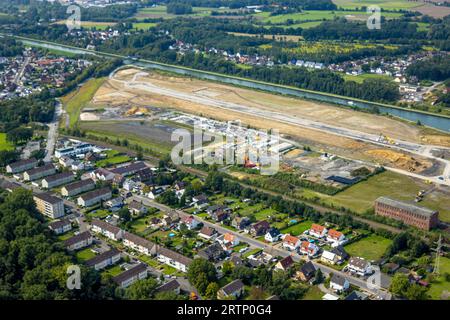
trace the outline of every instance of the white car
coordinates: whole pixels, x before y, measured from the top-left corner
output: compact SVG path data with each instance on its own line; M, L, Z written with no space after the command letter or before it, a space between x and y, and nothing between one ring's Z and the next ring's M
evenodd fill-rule
M243 247L245 248L241 248L239 251L239 253L243 253L247 251L248 249L248 247Z

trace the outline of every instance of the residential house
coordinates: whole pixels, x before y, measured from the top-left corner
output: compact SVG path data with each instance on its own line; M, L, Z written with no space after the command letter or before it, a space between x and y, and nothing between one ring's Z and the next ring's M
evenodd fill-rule
M124 231L118 227L101 220L96 219L92 219L92 226L91 230L94 232L99 233L115 241L122 239Z
M217 294L217 298L220 299L224 299L232 297L236 299L240 297L241 297L244 292L244 285L240 279L238 279L231 282L220 289Z
M58 162L65 168L71 167L71 166L74 162L75 161L71 158L66 156L64 156L60 158Z
M301 243L300 239L297 238L288 234L284 236L283 241L283 248L284 248L291 251L295 251L300 247Z
M231 233L225 233L223 238L223 242L225 246L230 247L232 247L231 248L236 246L239 245L240 241L238 238L238 237Z
M337 255L330 251L324 250L322 253L321 257L321 261L325 262L326 263L334 265L338 263L339 262L339 258Z
M116 169L111 170L112 173L121 175L125 177L126 176L133 175L137 173L139 171L148 168L144 162L137 162L130 164L115 168Z
M42 188L49 189L71 182L76 178L72 172L63 172L58 174L53 175L43 178L41 184Z
M180 294L181 288L181 286L179 282L175 279L174 279L156 288L156 292L158 293L163 292L173 292L176 294Z
M66 185L61 188L61 194L66 197L70 197L75 196L84 192L90 191L94 189L95 187L95 182L91 179L85 179L87 180L82 180Z
M173 267L183 272L187 272L188 267L192 263L192 259L189 258L182 255L178 253L163 247L160 247L157 251L157 259L161 262Z
M105 252L98 255L93 258L86 261L86 265L89 267L93 267L96 271L101 270L109 266L116 264L121 258L121 252L114 248L110 250Z
M36 209L42 214L54 219L62 217L65 213L64 208L64 204L63 200L49 193L41 193L39 194L33 194L33 198L36 205Z
M270 224L265 220L263 220L255 223L251 226L249 232L252 236L257 237L264 235L265 235L270 228Z
M339 264L343 262L349 258L350 257L348 253L345 250L343 246L339 246L332 248L331 252L335 254L338 258L339 259L338 262Z
M108 170L104 168L98 168L90 173L90 177L95 181L108 181L112 182L112 181L114 178L115 174Z
M126 190L127 191L131 192L133 191L139 186L140 182L135 179L125 179L125 181L123 183L122 188Z
M295 264L291 256L287 256L279 261L278 262L275 266L276 269L286 271Z
M112 279L116 282L121 288L126 288L138 280L141 280L147 278L148 274L147 267L148 266L142 263L140 263L134 267L130 269L125 271Z
M272 243L275 242L279 241L282 235L281 234L278 229L274 228L270 228L268 232L265 235L265 241Z
M180 222L186 226L188 230L192 230L197 228L199 223L194 217L195 216L190 215L190 216L183 217Z
M243 217L235 216L235 217L232 221L231 225L235 228L239 230L243 230L248 227L251 223L250 219L247 217Z
M164 193L164 188L160 187L154 187L147 195L147 197L153 200L155 200L157 197L163 193Z
M343 300L369 300L369 296L362 292L354 290Z
M212 262L216 262L221 260L227 255L220 244L216 242L203 249L198 252L197 256L205 259Z
M207 240L211 240L212 239L217 235L217 231L213 228L209 227L205 225L206 226L203 226L198 235L199 236Z
M313 236L317 238L321 238L325 237L327 233L327 229L323 226L316 224L312 224L311 228L309 231L309 235Z
M86 247L91 245L93 242L93 237L89 231L85 231L85 232L80 233L64 241L64 244L67 249L67 250L72 251L78 250Z
M372 272L372 268L370 262L366 261L365 259L358 257L351 257L350 259L347 267L350 272L355 273L361 276L363 276L371 273Z
M192 199L192 204L190 205L194 205L197 209L202 210L209 206L209 204L207 196L203 194L195 196Z
M147 207L141 202L139 202L134 200L128 204L128 208L131 214L135 216L147 213Z
M75 156L91 151L95 148L92 144L79 142L75 144L70 147L60 148L55 150L55 157L59 159L60 158L64 156L72 157Z
M327 234L327 241L332 243L332 247L335 247L344 244L346 240L345 235L341 232L337 231L333 229L330 229Z
M51 175L56 173L56 169L54 165L52 164L48 164L43 166L27 170L24 172L23 177L25 181L32 181Z
M123 245L137 251L141 253L149 256L156 255L157 247L158 246L151 242L146 239L133 234L128 232L124 232L123 235Z
M337 292L344 292L349 289L350 285L349 281L344 277L340 275L334 273L330 281L330 289L331 289Z
M104 204L106 206L104 207L110 208L111 211L116 211L120 209L123 205L124 204L124 200L122 196L121 198L120 196L112 199L107 200Z
M296 276L298 278L302 281L306 282L311 280L315 275L317 270L314 265L311 261L308 261L301 266L299 271L297 271Z
M103 201L109 200L112 196L112 194L111 190L107 187L91 191L81 195L77 200L78 205L84 207L89 207L102 202Z
M308 241L303 241L302 243L301 241L300 252L302 254L307 255L310 257L314 257L318 253L319 249L315 244Z
M7 165L6 168L6 172L12 174L19 173L33 168L37 166L38 165L38 161L34 158L30 158L30 159L23 160L12 163Z
M221 222L228 219L229 217L229 212L224 210L225 209L221 209L214 211L211 215L211 219L217 222Z
M62 234L71 230L72 229L72 225L70 221L67 219L61 219L63 220L58 220L53 222L48 225L49 229L53 231L56 235Z

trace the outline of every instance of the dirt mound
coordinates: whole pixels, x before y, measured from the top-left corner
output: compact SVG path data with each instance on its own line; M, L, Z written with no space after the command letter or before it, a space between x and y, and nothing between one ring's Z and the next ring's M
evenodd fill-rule
M150 112L147 108L143 107L139 107L135 106L126 111L126 116L142 115L146 115L150 114Z
M420 160L408 155L398 152L390 150L379 149L371 150L365 152L379 161L381 165L394 165L395 167L410 171L411 172L420 172L428 168L432 165L431 162Z

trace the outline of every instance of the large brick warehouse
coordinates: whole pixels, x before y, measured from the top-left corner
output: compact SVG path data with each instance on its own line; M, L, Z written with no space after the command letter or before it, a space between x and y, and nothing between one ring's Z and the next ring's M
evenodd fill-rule
M402 221L403 222L408 225L414 226L421 229L429 230L437 226L438 222L438 212L425 208L417 206L407 203L395 200L385 197L379 197L375 202L375 213L379 215Z

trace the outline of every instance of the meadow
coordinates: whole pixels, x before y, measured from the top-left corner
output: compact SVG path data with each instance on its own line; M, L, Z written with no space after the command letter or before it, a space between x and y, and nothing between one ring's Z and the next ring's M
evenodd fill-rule
M387 0L333 0L333 2L339 7L346 9L351 9L360 8L364 6L367 7L373 5L377 5L383 9L398 10L405 10L423 5L423 2L418 1L414 2L406 0L393 0L395 1Z
M0 151L8 151L14 149L14 147L11 143L7 141L6 137L6 133L0 133Z
M373 260L377 260L381 258L388 248L392 242L392 240L376 235L370 235L358 241L352 243L344 247L350 256L354 256L361 257L369 261Z

